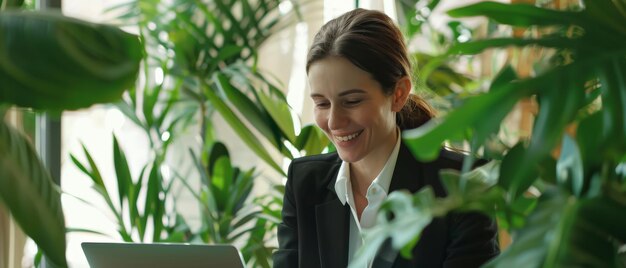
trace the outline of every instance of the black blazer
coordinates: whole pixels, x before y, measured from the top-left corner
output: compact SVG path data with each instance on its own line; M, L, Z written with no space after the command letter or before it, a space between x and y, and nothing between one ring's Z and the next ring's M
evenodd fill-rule
M341 161L336 152L322 155L310 156L297 159L292 162L289 168L282 213L283 222L278 226L278 236L279 248L273 255L274 267L346 267L348 263L350 209L348 205L342 205L335 192L334 187ZM499 254L496 225L490 218L478 213L457 213L433 220L424 230L418 243L413 251L413 259L408 260L398 255L392 267L477 267ZM441 169L461 169L462 155L443 150L437 160L428 163L417 161L402 142L391 182L389 192L404 189L414 193L427 185L432 186L437 197L445 197L446 193L438 175Z

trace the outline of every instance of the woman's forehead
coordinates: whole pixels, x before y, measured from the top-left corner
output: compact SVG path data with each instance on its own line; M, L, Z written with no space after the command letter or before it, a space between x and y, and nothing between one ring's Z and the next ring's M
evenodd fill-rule
M346 59L339 57L330 57L318 61L312 64L309 70L308 77L308 81L311 88L312 96L314 93L325 95L329 94L334 95L347 94L343 92L354 93L358 92L350 90L361 90L361 93L365 93L373 89L380 87L377 81L373 79L372 75L356 66Z

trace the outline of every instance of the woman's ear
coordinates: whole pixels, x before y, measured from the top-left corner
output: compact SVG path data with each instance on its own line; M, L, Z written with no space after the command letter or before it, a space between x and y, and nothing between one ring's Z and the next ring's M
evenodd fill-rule
M408 98L411 91L412 85L411 81L408 76L405 76L398 81L394 90L392 104L392 111L397 112L401 111Z

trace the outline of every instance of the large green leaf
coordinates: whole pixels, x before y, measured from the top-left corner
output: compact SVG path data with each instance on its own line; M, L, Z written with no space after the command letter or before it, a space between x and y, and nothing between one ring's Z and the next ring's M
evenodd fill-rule
M623 0L614 0L610 1L602 0L597 1L589 0L585 1L585 10L583 11L589 20L599 27L598 29L606 28L621 33L622 35L626 35L626 18L626 2Z
M626 121L626 61L623 56L622 58L609 59L603 67L600 76L602 100L602 127L601 131L603 140L611 140L610 146L608 146L607 155L614 161L618 160L626 149Z
M548 243L554 239L558 239L559 237L556 229L561 219L565 219L568 214L572 213L572 204L567 203L567 196L557 191L546 193L541 197L535 210L528 218L526 227L512 234L515 243L511 245L500 255L486 265L485 267L541 267L548 250Z
M277 148L281 141L273 131L269 123L270 118L260 111L256 104L242 92L231 85L227 78L222 73L217 73L215 78L219 80L221 86L220 89L224 95L228 100L246 119L253 126L269 141Z
M262 104L273 119L276 122L283 134L292 144L296 142L296 137L294 127L293 120L289 106L286 101L282 100L281 98L270 95L265 94L263 91L258 92Z
M619 240L623 241L625 234L623 227L626 222L626 216L615 211L622 211L625 207L605 197L599 197L590 199L578 200L561 190L552 188L542 194L536 209L528 218L527 226L512 234L514 243L498 257L484 267L570 267L574 266L597 267L617 267L617 250L613 238L618 233Z
M24 0L0 0L0 10L8 8L17 8L21 7L24 3Z
M66 267L65 250L65 226L59 190L52 181L50 175L43 165L33 147L27 139L17 131L2 121L0 125L0 198L9 210L24 232L35 241L49 259L57 266Z
M234 171L231 165L229 158L222 156L216 160L211 179L210 189L214 196L217 204L217 209L220 211L224 211L227 213L230 211L226 211L227 201L232 193L231 190L233 186L233 176Z
M306 155L315 155L321 153L326 147L330 142L324 132L320 130L317 126L313 125L308 125L303 128L298 136L294 145L298 150L303 150Z
M503 71L498 79L494 80L494 83L490 92L485 94L470 98L463 105L440 120L431 120L422 127L412 130L404 131L403 136L408 146L416 157L423 160L432 160L436 158L442 145L444 140L448 139L455 140L460 140L465 137L467 129L471 129L475 131L476 139L482 142L492 133L498 130L501 121L520 98L533 92L533 89L528 82L509 82L516 77L512 71Z
M456 44L449 48L447 53L450 55L458 54L471 55L478 54L489 48L504 48L510 46L515 46L522 47L530 45L535 45L554 48L576 48L581 45L575 39L549 36L547 37L536 39L508 38L494 38L482 40L479 40Z
M282 170L271 157L265 148L263 148L254 135L239 119L228 106L213 90L213 89L205 85L204 92L208 99L214 106L216 110L220 113L233 129L237 133L247 146L267 163L280 174L285 174ZM219 80L214 79L214 81L218 87L222 86Z
M0 15L0 70L0 100L21 106L54 110L83 108L96 103L117 101L124 90L131 87L135 82L142 56L139 41L137 37L110 26L94 24L62 16L58 13L8 11Z
M574 12L560 11L540 8L530 4L509 4L487 1L482 2L450 10L448 14L453 17L485 16L494 20L502 24L506 24L521 27L535 26L537 25L544 26L580 23L580 16L577 16L578 13Z

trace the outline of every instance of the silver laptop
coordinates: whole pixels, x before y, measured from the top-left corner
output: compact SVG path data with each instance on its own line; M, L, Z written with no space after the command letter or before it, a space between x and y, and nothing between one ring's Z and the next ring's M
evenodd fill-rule
M120 243L105 243L83 242L82 247L91 268L128 268L145 267L162 268L185 267L193 268L197 267L242 268L244 267L242 255L233 245L202 245L180 244L168 244L156 243L152 244Z

